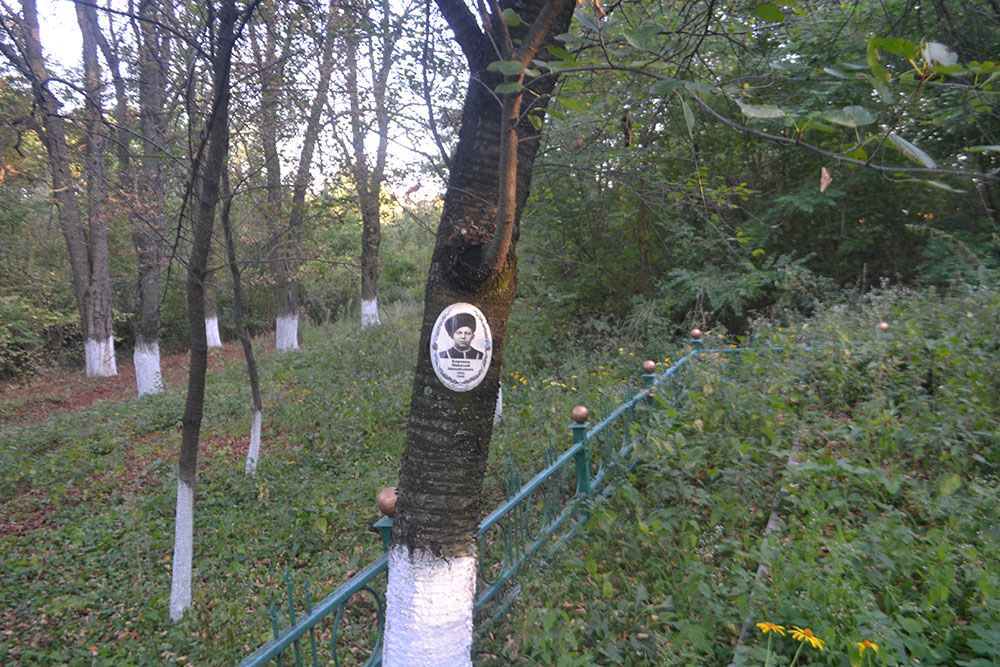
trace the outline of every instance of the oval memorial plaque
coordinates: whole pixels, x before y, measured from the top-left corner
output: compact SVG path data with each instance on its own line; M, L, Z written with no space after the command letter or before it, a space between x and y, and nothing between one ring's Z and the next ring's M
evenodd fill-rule
M436 376L448 388L457 392L469 391L479 385L484 378L492 357L492 336L486 317L475 305L459 302L446 307L438 316L431 335L430 356Z

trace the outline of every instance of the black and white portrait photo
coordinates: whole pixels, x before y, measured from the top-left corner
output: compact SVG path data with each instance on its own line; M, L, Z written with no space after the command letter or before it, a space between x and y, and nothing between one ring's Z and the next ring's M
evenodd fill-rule
M477 386L482 380L489 365L492 354L492 342L490 329L484 314L472 304L456 303L444 309L437 319L431 338L431 359L436 375L446 387L455 391L467 391Z

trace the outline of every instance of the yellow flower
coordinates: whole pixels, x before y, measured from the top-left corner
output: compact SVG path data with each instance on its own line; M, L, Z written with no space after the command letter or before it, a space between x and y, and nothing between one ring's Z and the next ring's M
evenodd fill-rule
M759 622L755 624L765 635L769 632L774 632L785 636L785 630L784 626L779 625L769 622Z
M865 640L855 643L859 650L859 655L863 656L866 650L870 649L877 654L878 650L878 646L873 642L869 640Z
M807 642L817 649L824 650L824 642L815 636L809 628L803 629L793 625L792 627L791 634L794 639L801 642Z

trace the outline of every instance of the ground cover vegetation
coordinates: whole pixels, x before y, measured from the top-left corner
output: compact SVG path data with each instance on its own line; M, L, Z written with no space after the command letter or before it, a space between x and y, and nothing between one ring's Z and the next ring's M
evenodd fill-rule
M608 501L593 507L587 530L553 564L525 582L521 608L479 646L482 664L788 665L798 653L798 664L990 665L1000 658L1000 550L998 479L1000 415L1000 351L996 339L1000 298L995 291L964 286L958 293L888 291L856 305L827 307L808 321L756 323L747 339L709 338L707 345L778 346L778 352L711 355L694 365L684 403L658 402L639 466L621 482ZM874 326L880 319L893 323L885 334Z
M570 406L614 404L643 359L672 359L694 325L729 343L778 335L839 303L850 317L880 285L952 289L995 285L1000 251L1000 141L997 137L1000 23L995 5L979 2L850 1L577 3L570 26L525 63L517 36L534 22L506 0L475 17L457 0L406 6L382 2L142 2L131 8L78 6L84 49L69 62L35 26L39 6L26 0L0 7L0 401L4 560L14 574L0 601L27 638L6 630L4 649L21 661L123 660L129 649L151 660L228 661L267 634L254 605L277 597L271 586L287 565L322 589L362 562L357 517L369 515L371 493L398 472L415 364L422 292L436 241L466 267L495 228L513 229L505 253L513 309L494 316L493 330L507 332L500 377L508 410L490 446L484 508L503 494L499 470L509 458L530 472L538 453L519 445L560 437ZM175 629L161 619L160 578L169 576L170 495L176 477L186 355L203 316L187 309L204 296L227 341L239 335L229 262L242 277L243 323L263 351L264 414L263 474L245 480L236 473L250 419L246 374L233 348L212 352L205 418L205 491L194 541L217 555L195 565L205 585L195 610ZM500 122L506 148L523 152L514 206L494 206L490 187L435 235L462 125L466 64L475 69L476 113L522 109ZM224 170L235 261L228 259L219 223L205 265L185 292L205 143L220 108L211 87L222 15L240 16L230 66L217 72L231 96ZM890 392L881 416L854 414L856 404L878 409L863 382L928 372L918 351L880 375L830 366L830 376L797 376L804 396L774 391L793 406L841 405L829 429L897 422L903 401ZM130 355L156 340L172 358L162 364L168 391L147 401L123 401L121 380L83 381L84 350L115 350L126 374ZM820 632L832 661L848 637L848 626L777 614L761 621ZM463 159L485 174L495 172L493 138L484 134ZM910 331L893 325L894 340L941 352L929 324ZM689 623L695 653L726 644L716 627ZM524 655L573 655L574 628L564 644L535 645L525 630ZM665 452L677 437L709 437L661 415ZM365 338L350 331L349 321L375 323L380 314L391 324ZM769 628L774 664L796 643ZM927 649L931 651L965 660L959 638ZM277 336L275 322L309 320L297 336ZM704 489L722 462L699 454ZM487 434L492 401L478 401L476 427ZM930 323L936 309L917 298L912 321ZM448 299L479 301L467 288L482 272L459 284ZM66 262L67 252L90 247L95 261ZM706 406L720 398L719 382L705 381L716 393L691 396ZM645 468L630 483L642 497L650 486ZM842 469L824 462L815 475L838 479ZM830 437L845 449L870 435ZM807 637L797 660L818 659ZM791 358L776 378L804 371ZM487 58L477 49L488 42L504 47ZM879 643L878 661L902 654ZM926 435L939 415L918 415ZM850 353L873 360L875 344ZM515 655L490 644L481 655ZM780 483L759 478L764 496ZM271 358L276 345L297 355ZM457 179L455 197L470 195Z

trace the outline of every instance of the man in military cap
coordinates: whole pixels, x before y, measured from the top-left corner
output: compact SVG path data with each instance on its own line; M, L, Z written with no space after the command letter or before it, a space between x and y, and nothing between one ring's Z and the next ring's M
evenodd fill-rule
M463 359L483 359L484 355L482 351L473 348L471 344L476 330L476 320L473 314L462 312L451 317L445 321L444 326L448 334L453 339L453 347L439 353L440 358Z

